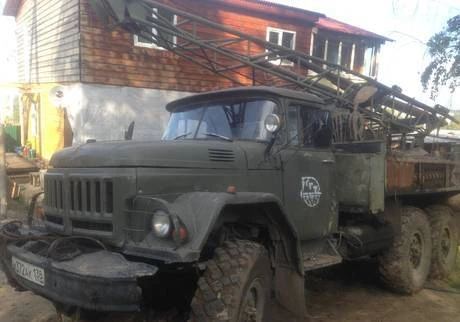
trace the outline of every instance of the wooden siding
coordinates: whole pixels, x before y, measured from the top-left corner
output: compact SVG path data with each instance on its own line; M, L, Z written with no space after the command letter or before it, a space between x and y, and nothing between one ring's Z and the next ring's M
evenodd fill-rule
M23 0L16 17L17 25L16 33L17 39L18 74L20 83L28 83L75 82L80 81L80 43L79 20L79 0Z
M194 92L198 92L235 86L230 82L165 50L139 47L134 45L134 36L119 29L109 32L97 20L89 10L87 0L81 0L81 82L114 85ZM195 14L201 15L213 21L218 22L264 39L266 38L267 26L296 32L296 49L308 53L312 26L310 22L297 22L293 24L292 20L280 18L276 20L271 16L267 17L255 12L246 12L242 9L224 7L206 0L195 1L173 0L164 0L163 2ZM216 33L211 30L200 30L200 32L208 34ZM254 50L261 52L262 48Z

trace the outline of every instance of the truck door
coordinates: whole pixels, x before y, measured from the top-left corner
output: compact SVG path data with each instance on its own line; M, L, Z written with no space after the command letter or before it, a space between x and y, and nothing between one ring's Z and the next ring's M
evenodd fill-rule
M304 240L322 237L336 230L337 226L337 209L333 181L335 159L331 150L332 132L332 120L328 111L302 104L289 104L286 113L287 145L281 152L281 158L283 165L283 172L284 204L286 210L293 220L298 230L299 237Z

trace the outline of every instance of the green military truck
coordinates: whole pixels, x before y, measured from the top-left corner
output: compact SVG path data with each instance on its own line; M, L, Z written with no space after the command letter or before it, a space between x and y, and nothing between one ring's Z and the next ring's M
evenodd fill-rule
M172 102L165 107L172 115L161 142L132 142L132 125L126 134L127 141L88 143L56 152L45 178L45 226L27 227L13 221L0 229L1 263L12 284L30 290L51 300L63 312L128 312L151 308L159 310L175 307L184 313L183 318L193 321L263 321L272 294L284 306L296 315L305 316L304 275L308 272L355 259L370 258L378 261L380 275L389 288L400 293L411 294L420 290L428 278L444 278L452 270L456 259L460 222L454 198L460 192L459 145L429 139L430 133L450 118L448 110L440 106L430 107L405 95L396 87L388 87L360 74L304 53L291 50L152 0L92 0L94 11L103 23L146 37L167 50L237 84L277 85L244 87L199 94ZM160 13L178 17L173 24Z
M265 87L247 87L195 95L171 103L166 107L172 117L161 142L92 142L60 151L53 156L45 181L45 227L27 229L13 223L2 227L3 252L2 262L11 282L50 299L61 309L78 308L90 311L134 311L145 307L164 308L169 305L184 308L190 307L190 319L201 321L262 321L272 292L283 305L298 315L304 314L304 272L363 257L377 258L383 281L396 292L411 294L420 290L429 276L438 278L447 276L454 266L458 241L459 218L447 199L460 191L457 169L458 148L454 145L443 144L442 154L437 143L411 147L407 142L395 152L395 141L363 140L358 142L336 143L340 128L333 108L315 95L290 90Z

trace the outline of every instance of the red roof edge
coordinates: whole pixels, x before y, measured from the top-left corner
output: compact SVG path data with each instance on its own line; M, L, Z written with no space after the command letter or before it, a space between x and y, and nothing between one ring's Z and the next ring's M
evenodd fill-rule
M381 40L382 42L389 41L395 41L389 38L360 28L328 17L320 17L317 23L318 29L324 29L336 32L363 37Z

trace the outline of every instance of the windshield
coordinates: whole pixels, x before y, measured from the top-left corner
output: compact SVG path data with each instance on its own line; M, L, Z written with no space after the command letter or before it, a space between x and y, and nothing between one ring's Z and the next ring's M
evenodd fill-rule
M276 112L277 105L275 102L267 100L253 100L228 103L214 103L207 105L200 105L193 107L188 107L172 113L168 126L163 136L163 140L194 139L208 139L237 140L260 140L265 141L269 140L269 133L266 131L264 123L266 116Z

